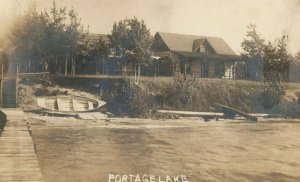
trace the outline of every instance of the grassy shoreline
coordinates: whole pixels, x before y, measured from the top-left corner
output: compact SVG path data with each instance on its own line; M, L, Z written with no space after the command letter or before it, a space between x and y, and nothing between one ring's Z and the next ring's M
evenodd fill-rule
M291 101L283 103L272 110L265 110L259 103L259 95L266 86L263 82L259 82L240 80L200 78L183 80L177 80L172 77L141 77L138 85L134 84L134 77L129 77L125 78L121 76L115 77L81 75L73 77L69 76L55 76L51 75L50 77L38 78L22 78L21 85L29 86L33 88L30 94L35 95L41 89L34 86L39 84L46 90L54 86L61 88L66 88L74 90L74 93L79 92L86 92L104 100L108 103L107 107L108 111L113 113L117 116L129 116L134 117L149 116L149 111L157 109L163 109L189 111L208 111L213 112L214 103L219 103L230 106L245 112L254 113L259 112L282 115L286 117L282 111L285 110L284 112L297 110L298 105L295 94L296 90L300 90L300 84L294 83L283 83L286 89L289 97ZM281 107L292 105L293 109L284 109ZM21 94L21 98L29 94L22 90L26 93Z

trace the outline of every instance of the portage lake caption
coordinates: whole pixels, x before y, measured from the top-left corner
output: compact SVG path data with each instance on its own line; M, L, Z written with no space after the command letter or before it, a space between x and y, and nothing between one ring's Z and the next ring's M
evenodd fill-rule
M182 175L170 176L168 175L164 176L146 175L148 174L138 175L140 174L134 175L131 174L127 175L113 174L109 174L108 177L108 182L188 182L187 176L186 175Z

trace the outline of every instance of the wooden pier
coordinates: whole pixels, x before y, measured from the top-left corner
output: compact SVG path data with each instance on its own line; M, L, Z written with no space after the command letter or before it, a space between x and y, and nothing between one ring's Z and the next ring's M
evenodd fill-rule
M26 120L24 118L24 114L22 110L17 109L1 109L0 112L0 128L0 182L19 181L35 182L39 182L43 181L42 175L37 158L35 153L32 139L29 132Z

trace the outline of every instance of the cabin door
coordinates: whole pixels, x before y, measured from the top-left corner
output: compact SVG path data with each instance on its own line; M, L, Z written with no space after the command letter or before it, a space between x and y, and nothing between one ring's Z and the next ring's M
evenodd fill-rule
M224 77L224 70L225 72L224 66L224 62L222 61L218 61L216 62L215 71L215 75L217 78L221 78Z
M209 63L208 62L204 62L203 64L202 62L202 70L201 68L202 73L201 76L204 77L208 77L209 73Z

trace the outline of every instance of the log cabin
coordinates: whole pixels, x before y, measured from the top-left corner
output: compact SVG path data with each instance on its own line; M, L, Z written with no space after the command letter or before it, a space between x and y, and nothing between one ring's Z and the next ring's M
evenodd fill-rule
M235 79L235 66L238 61L240 61L240 56L236 55L235 53L229 46L222 38L193 35L180 34L157 32L154 37L154 40L152 45L152 49L154 56L157 60L158 65L157 72L160 76L169 76L173 75L177 73L188 74L193 75L197 77L218 78L224 78Z

